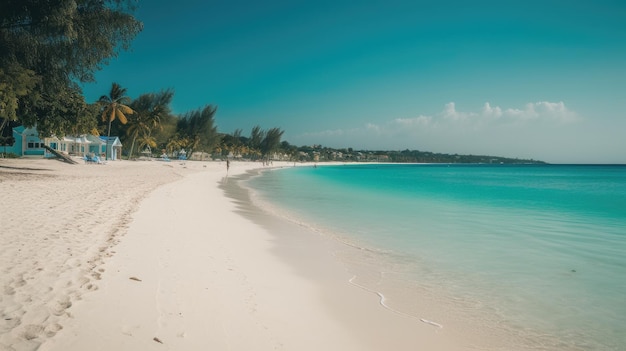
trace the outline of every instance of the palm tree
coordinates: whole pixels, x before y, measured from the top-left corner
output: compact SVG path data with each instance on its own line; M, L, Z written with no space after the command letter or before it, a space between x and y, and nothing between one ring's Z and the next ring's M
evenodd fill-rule
M108 148L112 121L117 117L122 124L127 124L127 115L133 114L135 112L127 105L130 101L130 97L126 96L126 89L121 87L118 83L112 83L112 86L109 95L105 95L101 96L98 102L103 106L102 121L104 122L108 122L107 143L107 150L105 158L108 159L109 152Z
M140 135L144 136L150 134L151 130L149 126L147 125L146 121L141 118L141 114L137 112L136 117L140 117L133 121L129 121L129 125L127 131L128 135L132 136L132 140L130 150L128 156L129 161L132 156L134 149L135 144L139 136Z
M152 149L156 147L157 145L156 139L152 136L148 134L143 135L137 139L138 143L138 148L141 149L143 148L148 149L152 152Z
M217 126L215 126L214 118L217 108L211 105L208 105L203 108L187 113L178 120L177 127L177 131L181 137L186 138L188 142L186 146L188 156L190 159L194 152L199 150L207 152L212 152L215 147L219 145L221 141L221 137L217 131Z
M183 138L178 135L173 135L169 140L166 145L166 152L171 153L182 148L186 147L187 143L188 145L188 140L185 138Z
M269 163L272 155L280 146L281 138L284 133L284 131L278 128L272 128L263 133L264 137L261 144L261 151L264 157L264 162Z
M170 113L169 105L173 96L173 91L167 90L157 93L143 94L131 103L131 107L134 111L133 118L129 118L129 126L126 134L132 137L132 141L128 159L130 159L133 153L135 143L139 135L151 135L153 129L161 129L161 119Z

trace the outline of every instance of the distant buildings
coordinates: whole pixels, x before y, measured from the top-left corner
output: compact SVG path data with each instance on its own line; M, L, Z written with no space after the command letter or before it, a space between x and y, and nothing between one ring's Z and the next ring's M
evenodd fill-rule
M53 157L45 148L45 146L65 154L79 156L84 156L90 154L99 156L111 160L115 160L121 157L122 151L122 144L119 138L115 136L109 137L101 137L90 135L55 137L40 139L36 128L27 128L23 126L12 127L13 144L0 147L0 152L5 153L11 153L21 157L30 156Z
M5 127L11 129L11 133L13 144L2 146L1 152L6 153L11 153L20 156L44 156L44 149L43 147L44 143L38 136L36 129L32 128L27 128L23 126L11 127Z

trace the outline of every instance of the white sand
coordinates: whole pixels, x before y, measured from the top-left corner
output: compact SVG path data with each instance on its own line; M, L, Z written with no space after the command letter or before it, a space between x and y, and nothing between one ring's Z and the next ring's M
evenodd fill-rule
M106 165L67 165L56 161L38 160L0 160L0 231L0 350L384 350L464 350L443 329L392 312L380 306L378 296L349 283L350 275L333 256L322 238L296 230L291 237L276 236L270 225L260 226L239 214L237 205L224 195L218 184L226 177L225 163L110 162ZM230 176L261 165L235 162L231 164Z

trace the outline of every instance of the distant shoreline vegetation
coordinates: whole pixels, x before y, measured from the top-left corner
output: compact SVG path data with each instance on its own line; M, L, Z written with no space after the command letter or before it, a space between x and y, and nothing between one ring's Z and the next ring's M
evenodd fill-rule
M284 156L291 155L291 160L315 162L331 162L335 161L354 162L422 163L440 163L445 164L449 163L468 164L547 164L546 162L538 160L513 158L485 155L468 155L437 153L417 150L390 151L380 150L354 150L351 148L332 148L315 145L316 146L304 146L300 147L290 146L291 150L297 150L296 154L292 151ZM281 151L286 151L284 146L288 146L288 142L284 142L281 146ZM289 151L289 147L285 148ZM284 159L280 157L275 158Z

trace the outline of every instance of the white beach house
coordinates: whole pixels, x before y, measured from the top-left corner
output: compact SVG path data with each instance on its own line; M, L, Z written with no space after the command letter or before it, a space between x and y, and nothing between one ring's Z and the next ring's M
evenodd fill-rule
M66 136L62 138L53 137L45 139L45 144L53 149L70 155L83 156L90 154L98 156L105 157L110 160L116 160L121 156L122 150L122 144L118 137L114 136L110 137L100 137L92 135L83 135L79 136Z
M15 142L11 145L3 146L1 152L11 153L21 157L28 156L33 156L54 157L51 153L45 150L45 146L62 153L75 156L84 156L90 154L105 157L110 160L116 160L122 156L122 144L120 140L117 136L105 137L100 137L92 135L66 136L60 138L55 136L42 139L39 138L39 134L36 128L27 128L23 126L12 127L12 135Z

